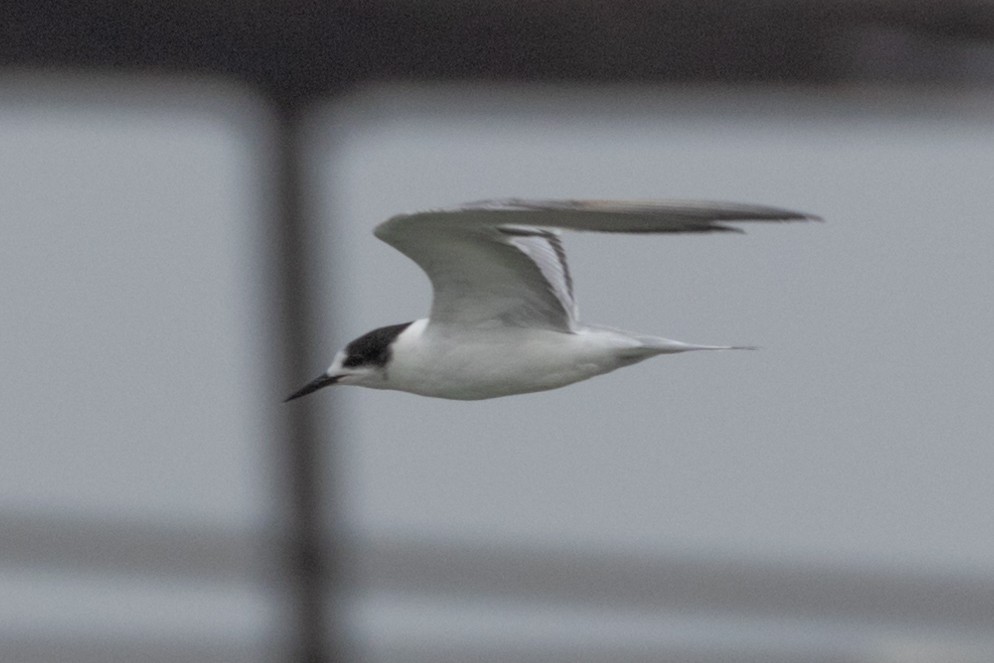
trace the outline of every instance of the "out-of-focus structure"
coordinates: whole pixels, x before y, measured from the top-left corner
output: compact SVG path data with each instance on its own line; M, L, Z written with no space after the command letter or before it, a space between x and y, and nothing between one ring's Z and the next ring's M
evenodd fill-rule
M982 89L994 83L994 3L978 0L785 2L520 0L491 3L446 1L268 2L39 2L8 0L0 24L0 80L9 82L2 102L18 108L35 83L82 97L91 106L115 75L145 82L150 100L135 101L141 108L198 105L197 89L231 85L232 96L211 112L247 115L247 158L256 163L264 266L257 274L266 314L239 318L244 324L267 326L265 354L234 359L261 362L268 385L251 405L265 429L276 506L258 527L224 529L167 518L155 522L39 509L15 496L0 505L0 569L17 592L0 627L0 659L25 663L65 661L333 661L363 659L340 599L367 581L366 591L491 596L496 601L618 607L637 613L620 631L574 650L569 635L558 634L539 646L472 646L417 632L371 649L370 660L538 660L827 661L863 660L828 634L797 642L785 633L783 648L729 652L729 647L703 636L656 643L638 612L661 604L696 614L737 614L759 621L774 614L819 619L826 624L890 618L900 631L926 624L981 633L994 625L994 580L856 573L819 565L787 568L692 559L509 548L496 552L471 541L446 548L401 539L371 548L339 534L336 492L337 426L320 425L315 401L280 407L278 395L312 375L333 347L314 347L320 308L331 306L310 288L320 254L306 219L314 214L308 191L318 185L305 156L307 123L315 110L370 84L527 84L531 85L704 84L719 89L758 85L790 89L812 85L824 90L927 85L934 90ZM127 583L146 576L159 578L167 590L216 583L250 587L254 612L223 636L193 626L214 620L239 598L201 605L196 616L159 636L125 626L103 629L74 618L38 620L48 598L18 606L17 596L35 596L29 585L48 583L54 597L65 578L82 597L89 582L123 624L155 622L158 607ZM898 648L879 653L878 661L950 660ZM165 90L179 78L198 81L176 100ZM3 447L30 448L33 440L4 436ZM968 646L938 653L976 660ZM29 114L48 112L44 98L28 103ZM531 619L513 608L510 621ZM67 182L55 180L46 185L57 192Z

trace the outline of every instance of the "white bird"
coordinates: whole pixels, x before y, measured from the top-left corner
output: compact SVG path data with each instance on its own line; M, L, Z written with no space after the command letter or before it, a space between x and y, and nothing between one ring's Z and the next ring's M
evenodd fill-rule
M557 230L627 233L680 233L743 232L722 222L819 220L816 216L772 207L691 201L625 202L595 201L535 201L513 199L472 203L457 207L395 216L375 227L375 235L415 261L429 276L434 292L429 318L378 328L354 340L337 353L329 369L285 400L295 399L332 384L405 391L437 398L475 400L553 389L628 366L657 355L699 350L748 349L743 347L699 345L579 323L572 281Z

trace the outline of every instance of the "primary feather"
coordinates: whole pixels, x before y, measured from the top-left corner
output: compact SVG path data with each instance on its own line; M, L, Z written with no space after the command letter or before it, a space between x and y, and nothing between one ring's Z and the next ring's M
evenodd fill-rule
M495 324L532 327L560 331L573 331L577 323L577 308L564 251L555 230L567 230L624 233L679 233L742 232L721 222L739 221L794 221L818 219L808 214L766 206L690 201L621 202L607 201L534 201L510 199L470 203L456 207L395 216L375 228L375 235L415 261L427 274L435 291L430 316L431 325L480 325Z

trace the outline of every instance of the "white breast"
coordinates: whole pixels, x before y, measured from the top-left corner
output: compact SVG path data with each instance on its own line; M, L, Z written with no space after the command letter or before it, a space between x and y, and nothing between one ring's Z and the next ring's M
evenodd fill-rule
M614 331L582 328L575 333L564 333L547 330L501 326L482 328L428 326L428 320L418 320L399 335L393 346L384 388L449 399L472 400L552 389L595 376L632 363L631 351L642 345L636 339Z

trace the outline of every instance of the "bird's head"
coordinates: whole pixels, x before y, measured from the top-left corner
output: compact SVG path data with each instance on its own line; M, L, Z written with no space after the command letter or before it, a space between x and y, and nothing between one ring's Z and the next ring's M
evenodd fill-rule
M391 357L391 344L411 323L403 323L379 328L358 337L337 353L331 365L325 373L310 382L287 398L284 402L296 399L328 386L337 384L382 388L387 379L387 366Z

